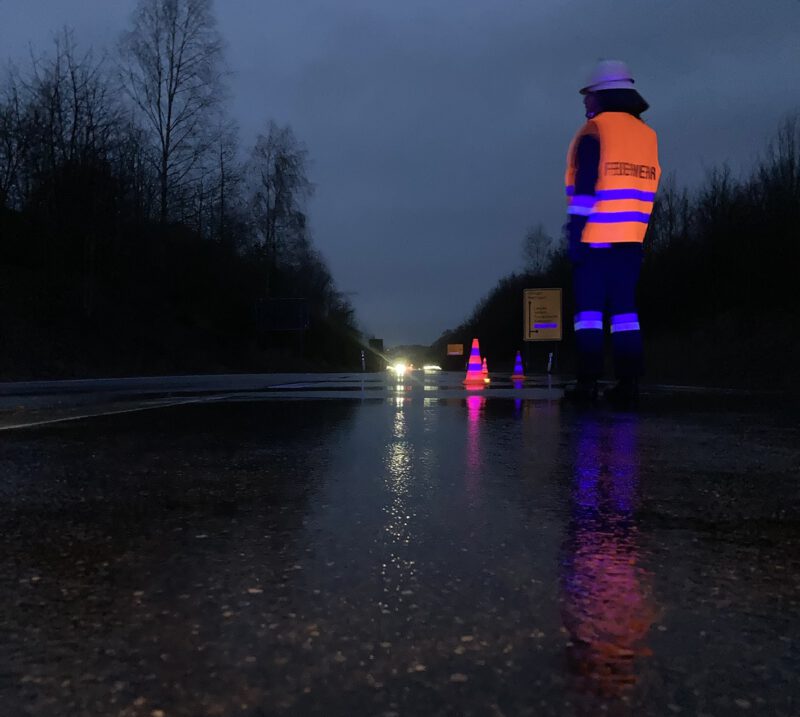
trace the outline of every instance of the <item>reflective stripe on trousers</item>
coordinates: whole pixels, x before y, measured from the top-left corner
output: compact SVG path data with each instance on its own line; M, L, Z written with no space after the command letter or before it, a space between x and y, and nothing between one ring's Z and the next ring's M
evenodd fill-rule
M575 331L588 330L602 330L603 326L603 311L580 311L574 315L574 327Z
M624 314L611 315L611 333L627 332L640 330L640 326L638 318L638 313L625 313Z

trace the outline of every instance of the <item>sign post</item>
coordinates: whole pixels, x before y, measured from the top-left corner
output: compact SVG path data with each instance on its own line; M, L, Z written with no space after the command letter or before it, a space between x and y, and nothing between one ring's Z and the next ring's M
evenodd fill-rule
M446 356L444 360L444 365L446 370L462 370L464 367L464 343L448 343L446 349Z
M541 289L524 289L523 294L524 321L523 332L523 341L528 342L544 341L554 343L547 362L547 372L550 373L553 367L555 350L557 343L562 340L563 334L562 311L562 288L543 288Z

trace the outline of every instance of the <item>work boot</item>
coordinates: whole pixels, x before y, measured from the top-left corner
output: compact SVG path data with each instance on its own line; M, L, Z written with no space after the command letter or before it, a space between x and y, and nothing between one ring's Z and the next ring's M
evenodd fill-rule
M576 383L566 387L564 393L564 401L578 405L590 405L597 402L598 394L598 387L596 379L578 379Z
M615 408L624 409L635 408L638 404L639 395L638 380L635 378L622 378L614 386L607 389L603 392L602 400Z

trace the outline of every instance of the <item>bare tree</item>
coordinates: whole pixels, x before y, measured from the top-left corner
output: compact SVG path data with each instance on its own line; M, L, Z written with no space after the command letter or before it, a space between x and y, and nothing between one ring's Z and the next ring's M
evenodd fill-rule
M69 29L65 29L55 36L55 53L33 58L30 74L9 81L1 124L16 126L16 138L3 142L2 153L11 161L3 161L3 174L13 189L16 208L30 210L59 229L44 233L41 243L46 270L43 292L48 293L56 282L65 281L70 274L64 267L68 263L79 264L84 313L90 314L94 306L94 289L98 274L97 257L98 247L106 234L101 228L101 216L108 219L115 216L115 182L111 180L113 159L118 148L122 117L121 106L116 102L103 57L96 58L92 51L80 52Z
M107 155L116 141L121 118L120 105L115 101L103 58L96 58L91 50L80 54L71 31L66 28L55 37L55 51L52 55L34 59L30 77L19 83L17 93L23 99L24 109L18 112L23 136L28 135L29 142L28 165L29 179L35 184L37 175L50 174L67 165L77 166L86 164Z
M232 121L220 122L216 130L216 143L209 157L208 182L209 190L208 213L208 235L220 242L227 242L229 238L229 216L239 209L243 175L242 165L237 158L239 151L238 126Z
M30 126L25 117L25 109L21 94L20 82L16 72L9 70L0 92L0 208L8 207L20 209L22 203L21 174L31 142Z
M308 244L306 217L304 209L305 200L312 194L313 188L306 175L307 150L295 137L289 126L280 127L272 120L266 126L266 134L259 135L249 163L249 171L253 184L253 208L254 222L261 241L267 264L268 278L282 259L291 262L291 257L296 254L305 255Z
M662 181L656 200L650 223L648 227L645 248L648 253L658 252L668 250L673 242L687 242L691 233L692 213L691 203L687 189L678 187L675 177L672 173Z
M121 194L126 198L131 220L139 224L155 215L158 202L158 188L154 168L158 164L154 158L154 148L149 144L146 132L131 119L121 125L119 140L115 155L115 173L119 177Z
M200 167L203 156L214 144L213 129L216 125L215 116L222 100L222 55L223 45L212 10L212 0L139 0L133 17L131 30L124 35L121 44L121 74L125 90L140 112L157 145L157 170L160 194L159 213L163 224L169 217L173 196L181 193L194 172Z
M536 273L544 270L548 265L551 255L553 247L553 239L546 233L542 224L538 224L537 226L529 229L526 233L523 243L523 253L526 269L532 273Z

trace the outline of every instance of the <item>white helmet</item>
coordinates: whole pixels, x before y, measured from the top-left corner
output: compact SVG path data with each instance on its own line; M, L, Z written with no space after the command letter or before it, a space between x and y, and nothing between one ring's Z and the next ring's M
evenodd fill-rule
M581 94L609 89L633 89L634 80L625 62L618 60L600 60L597 64L589 78L588 84L580 90Z

